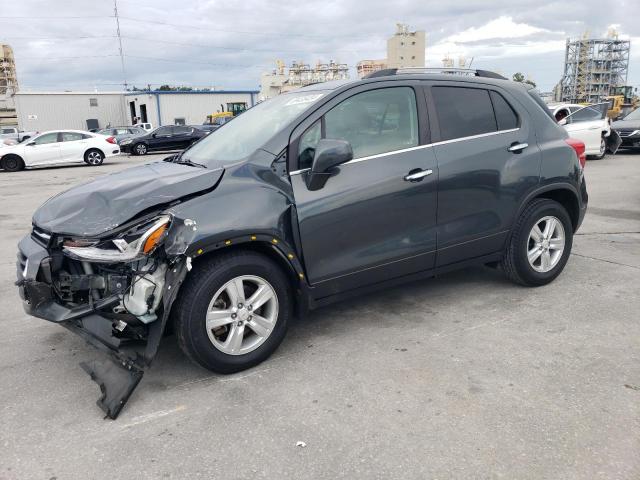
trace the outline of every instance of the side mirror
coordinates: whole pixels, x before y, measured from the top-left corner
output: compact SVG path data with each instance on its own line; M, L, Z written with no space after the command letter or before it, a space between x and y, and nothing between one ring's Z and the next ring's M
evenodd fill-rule
M353 159L353 151L349 142L344 140L330 139L321 139L318 143L316 147L311 169L307 176L306 181L308 189L314 191L323 188L328 179L332 174L331 170L338 165L345 163Z
M566 117L561 119L558 122L559 125L563 126L567 124L568 122Z

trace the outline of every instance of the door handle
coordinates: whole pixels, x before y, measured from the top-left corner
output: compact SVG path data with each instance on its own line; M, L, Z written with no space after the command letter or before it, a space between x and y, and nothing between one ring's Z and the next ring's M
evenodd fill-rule
M521 153L521 151L528 147L528 143L520 143L514 142L509 148L508 146L508 151L514 153Z
M415 169L405 176L404 175L404 180L407 181L413 182L420 181L425 177L430 175L434 172L430 169L426 170L419 169Z
M589 126L589 130L594 130L599 129L602 127L598 125L590 127Z

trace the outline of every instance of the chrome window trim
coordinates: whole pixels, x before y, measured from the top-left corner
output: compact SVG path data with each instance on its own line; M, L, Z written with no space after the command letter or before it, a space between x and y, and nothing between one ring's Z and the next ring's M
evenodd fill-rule
M515 128L484 133L471 136L457 138L413 147L386 152L379 154L357 158L343 164L343 165L347 165L369 160L395 154L403 153L432 147L442 145L491 136L507 133L515 132L521 129L520 127ZM311 168L306 168L304 169L296 170L289 173L290 176L298 175L307 171Z

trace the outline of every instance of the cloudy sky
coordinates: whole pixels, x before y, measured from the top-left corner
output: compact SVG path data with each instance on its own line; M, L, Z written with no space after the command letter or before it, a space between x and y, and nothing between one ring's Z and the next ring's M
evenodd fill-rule
M287 65L293 60L315 61L334 59L353 67L361 59L386 57L386 38L394 32L396 21L427 32L427 66L441 66L443 56L473 58L473 67L495 70L507 76L519 71L533 79L544 92L550 90L562 75L565 41L567 37L577 38L587 31L594 37L604 36L610 27L615 27L622 37L632 41L629 83L640 87L640 22L627 13L638 9L637 0L517 0L503 1L457 0L453 2L421 0L300 0L293 2L249 0L195 0L184 2L172 0L118 0L126 79L129 84L138 86L170 84L231 89L258 89L260 73L273 69L275 59L283 59ZM122 88L123 79L112 0L0 0L0 43L9 43L14 49L21 89L33 90L117 90Z

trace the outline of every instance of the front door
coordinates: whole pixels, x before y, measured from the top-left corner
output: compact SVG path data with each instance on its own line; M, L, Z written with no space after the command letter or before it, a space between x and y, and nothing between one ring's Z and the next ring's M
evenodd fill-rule
M153 132L152 137L148 142L150 149L157 150L171 150L174 146L174 140L172 131L172 127L168 126L163 126L165 127L160 127Z
M578 139L585 143L586 151L588 155L599 155L604 153L604 150L601 151L601 146L604 146L602 132L603 132L604 118L606 111L604 113L595 105L582 108L575 111L565 118L566 123L565 127L570 137Z
M508 93L489 86L471 86L450 82L444 82L427 89L432 116L438 122L434 132L438 140L434 145L439 174L438 193L438 248L437 265L441 266L502 251L510 227L524 197L538 183L541 158L535 135L527 113Z
M58 141L58 132L52 132L40 136L27 143L25 147L26 165L33 165L57 163L60 161L60 145Z
M417 96L413 87L405 86L373 89L368 85L358 93L344 93L326 113L312 123L291 145L298 160L298 171L291 174L304 262L308 279L315 291L316 298L327 297L334 293L434 268L436 243L436 190L437 170L433 149L428 145L423 145L427 128L425 115L418 115L423 108L424 97ZM355 159L338 167L335 173L319 191L309 191L306 181L316 145L320 138L343 139L349 141L353 149Z

